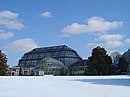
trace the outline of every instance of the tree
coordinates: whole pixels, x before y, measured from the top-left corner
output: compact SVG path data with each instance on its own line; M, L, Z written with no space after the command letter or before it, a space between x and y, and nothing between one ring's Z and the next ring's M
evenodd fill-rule
M0 49L0 76L5 76L7 74L8 68L6 55L3 53L2 52Z
M106 54L107 52L105 49L98 46L92 50L92 57L91 55L88 59L88 66L89 64L88 68L88 72L92 75L107 75L111 74L112 70L112 61L111 57Z
M22 67L20 67L19 72L19 76L22 76L23 75L22 71Z
M119 59L119 63L117 64L118 66L119 71L120 69L120 73L123 72L128 72L128 64L125 59L126 58L122 57Z

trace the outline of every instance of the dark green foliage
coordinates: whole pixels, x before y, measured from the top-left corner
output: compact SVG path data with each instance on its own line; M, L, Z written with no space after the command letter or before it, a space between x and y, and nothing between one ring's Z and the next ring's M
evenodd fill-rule
M107 53L105 49L103 48L101 48L98 46L92 50L92 56L88 58L88 63L89 67L88 65L88 71L90 74L91 75L110 75L112 72L112 67L111 63L112 65L112 61L111 57L106 54Z
M5 54L1 52L3 51L0 50L0 76L4 76L7 75L8 70L7 59Z
M23 75L22 71L22 67L20 67L19 74L19 76L22 76Z
M120 70L119 70L117 65L112 65L112 74L115 75L119 75L120 74Z
M119 63L117 64L118 66L118 70L119 68L120 73L123 72L128 72L128 64L125 59L126 58L122 57L119 59Z

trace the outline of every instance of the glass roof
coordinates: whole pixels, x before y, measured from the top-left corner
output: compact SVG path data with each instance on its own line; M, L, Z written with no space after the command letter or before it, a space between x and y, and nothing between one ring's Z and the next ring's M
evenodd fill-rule
M28 66L26 67L30 66L33 67L31 66L35 66L39 64L41 60L47 57L51 57L52 58L60 61L64 63L65 66L68 66L75 62L82 60L82 59L75 50L72 49L65 45L61 45L59 46L46 47L42 48L36 48L29 52L25 53L23 57L19 60L19 65L22 66Z
M30 52L29 53L33 52L31 53L38 52L48 52L55 51L59 51L64 49L65 50L72 50L72 49L65 45L61 45L59 46L55 46L49 47L37 48L34 49Z
M61 57L76 57L74 58L78 57L76 58L82 58L77 54L78 53L65 45L61 46L57 46L51 47L46 48L48 47L42 48L38 48L34 49L31 51L27 53L26 52L22 58L23 60L28 59L38 59L42 58L42 59L46 57L47 56L54 57L52 58Z
M87 60L80 60L82 61L78 61L70 65L70 69L72 67L80 66L84 66L87 65Z
M50 57L45 57L47 58L42 59L40 63L40 65L51 64L48 66L55 67L62 67L60 68L64 67L64 64L60 61L57 60Z
M130 56L130 49L123 54L124 55Z

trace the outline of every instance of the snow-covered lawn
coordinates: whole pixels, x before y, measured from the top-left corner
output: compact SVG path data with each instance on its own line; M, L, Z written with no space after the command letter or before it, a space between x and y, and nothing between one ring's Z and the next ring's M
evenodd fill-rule
M130 97L130 76L20 76L22 77L16 76L7 76L3 77L0 77L0 97Z

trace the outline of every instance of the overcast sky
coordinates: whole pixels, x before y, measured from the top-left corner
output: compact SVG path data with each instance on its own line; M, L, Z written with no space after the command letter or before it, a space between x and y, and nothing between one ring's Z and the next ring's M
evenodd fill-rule
M24 53L29 51L37 47L43 47L59 45L67 45L75 50L79 53L81 57L86 58L91 55L91 50L98 45L105 48L109 53L117 51L122 53L126 51L130 48L130 16L129 12L130 6L130 0L0 0L0 49L5 52L8 58L8 63L11 67L18 64L18 60L22 57Z

